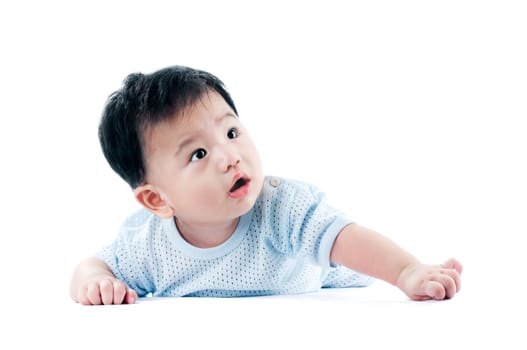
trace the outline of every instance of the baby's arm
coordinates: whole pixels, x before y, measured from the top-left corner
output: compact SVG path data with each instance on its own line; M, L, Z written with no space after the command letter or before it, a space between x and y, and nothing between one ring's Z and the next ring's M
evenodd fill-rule
M116 278L106 263L99 259L95 258L88 258L80 263L74 271L70 287L70 296L75 301L85 305L99 305L120 304L124 303L131 304L135 303L137 299L137 293L131 289L123 282Z
M354 270L386 281L398 287L413 300L426 300L431 299L440 300L453 297L460 289L460 277L462 270L462 266L456 259L450 259L441 265L426 265L419 262L416 258L387 238L373 231L355 224L350 224L342 229L334 243L331 253L330 260L334 263L340 264Z

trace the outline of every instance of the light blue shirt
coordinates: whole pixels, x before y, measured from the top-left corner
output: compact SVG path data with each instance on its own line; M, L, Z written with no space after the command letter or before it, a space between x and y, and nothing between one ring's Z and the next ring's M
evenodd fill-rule
M106 262L116 276L138 292L138 296L190 296L229 297L303 293L315 291L325 287L345 287L366 286L372 282L372 278L357 273L344 267L330 264L330 252L335 239L342 228L351 222L344 214L327 205L324 194L311 185L278 177L266 177L261 193L252 209L241 217L235 231L227 241L213 248L198 248L185 241L179 233L173 219L163 219L144 209L139 210L125 221L116 240L95 255Z

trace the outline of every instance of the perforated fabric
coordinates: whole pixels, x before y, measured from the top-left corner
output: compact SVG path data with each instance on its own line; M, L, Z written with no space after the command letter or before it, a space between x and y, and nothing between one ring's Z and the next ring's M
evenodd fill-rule
M322 287L348 287L368 285L373 279L340 266L330 266L329 257L334 240L342 228L351 222L346 216L326 204L324 194L311 185L281 178L266 177L261 193L252 209L241 217L235 231L228 240L219 246L211 248L198 248L187 243L180 235L173 219L161 219L143 208L135 213L124 223L116 240L95 255L108 264L116 276L138 292L140 297L150 293L154 296L192 296L225 297L304 293L317 290Z

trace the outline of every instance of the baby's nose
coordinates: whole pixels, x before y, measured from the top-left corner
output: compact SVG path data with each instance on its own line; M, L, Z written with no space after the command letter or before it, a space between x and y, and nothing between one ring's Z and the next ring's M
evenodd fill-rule
M218 156L218 164L220 171L225 172L229 171L232 168L237 166L240 162L240 158L239 153L235 147L229 146L224 146L219 149L217 154Z

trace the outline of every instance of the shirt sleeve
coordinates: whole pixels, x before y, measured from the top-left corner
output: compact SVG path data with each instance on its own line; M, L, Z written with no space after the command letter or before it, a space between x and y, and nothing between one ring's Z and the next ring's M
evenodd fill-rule
M279 213L278 237L277 241L282 252L296 256L308 257L315 263L323 268L330 268L330 255L335 239L344 227L353 222L343 213L327 204L325 194L312 185L295 182L285 183L282 194L283 198L279 200L277 209Z

